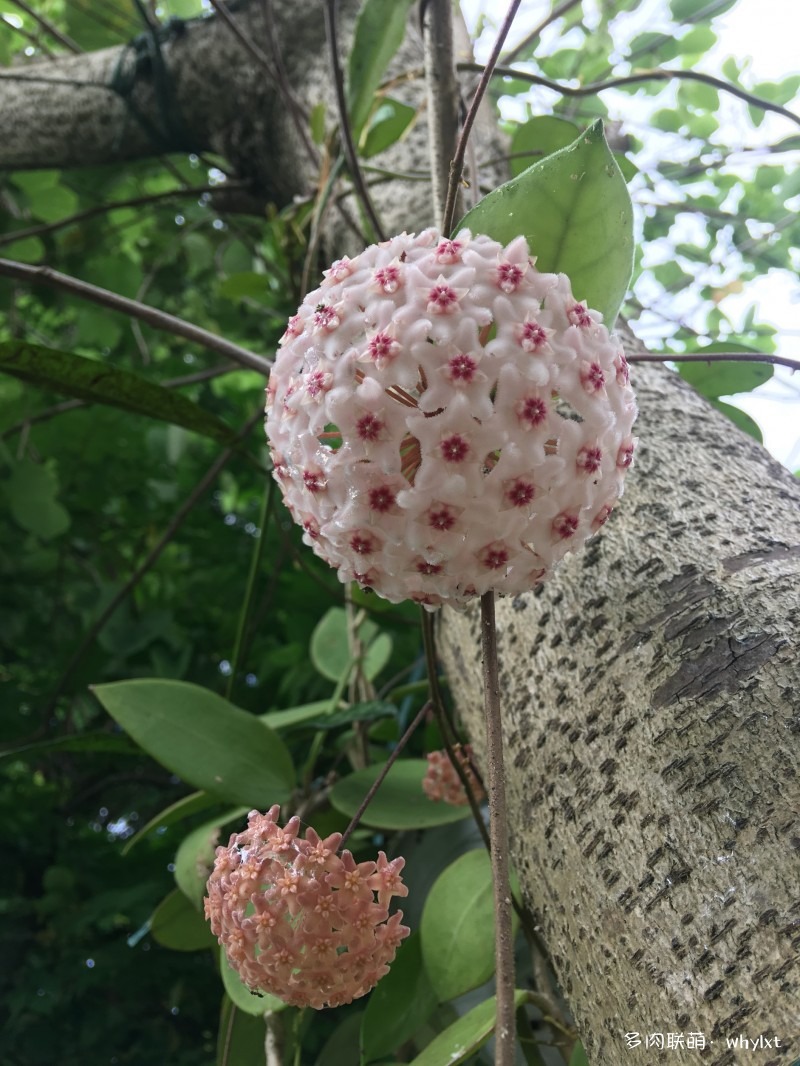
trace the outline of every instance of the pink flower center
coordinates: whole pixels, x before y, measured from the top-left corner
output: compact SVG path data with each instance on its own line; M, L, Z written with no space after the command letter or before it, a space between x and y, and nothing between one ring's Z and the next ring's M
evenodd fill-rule
M603 389L605 381L605 376L602 368L596 361L589 364L584 364L584 367L581 371L581 381L584 387L587 392L598 392Z
M620 353L614 363L617 381L620 386L627 385L629 380L629 366L624 354Z
M517 405L517 413L520 421L528 423L529 426L534 427L539 425L546 420L548 411L547 406L541 398L533 396L527 396Z
M578 516L563 512L557 515L553 521L552 526L554 532L560 539L566 539L574 535L578 526Z
M449 462L460 462L464 460L470 451L470 447L468 442L462 435L455 433L443 439L440 444L441 453L444 459Z
M307 470L303 472L303 481L306 488L309 492L314 493L321 491L325 488L325 480L322 472Z
M567 309L567 316L571 324L583 328L587 328L593 325L593 321L588 312L587 307L579 302Z
M434 313L445 314L456 310L458 303L457 294L451 287L445 284L436 284L430 291L428 295L428 310Z
M479 557L483 565L488 569L499 569L503 567L507 564L509 556L508 550L504 547L500 545L488 545L479 553Z
M509 294L515 292L524 277L524 272L518 265L507 262L503 262L499 264L497 271L497 280L499 288L505 293Z
M397 353L400 346L391 336L384 332L379 332L369 341L368 346L369 355L376 361L393 358Z
M520 346L526 351L531 352L536 351L547 343L547 335L543 327L534 321L527 321L522 326L520 332Z
M583 446L577 454L576 462L577 468L588 473L595 473L600 467L602 459L602 452L600 448L596 446Z
M456 516L451 508L445 504L431 507L428 512L428 524L434 529L441 532L446 532L453 528L456 521Z
M449 359L448 367L450 379L455 382L459 382L470 383L474 378L477 366L476 362L469 354L461 353Z
M613 509L611 505L605 504L595 516L592 521L592 529L595 530L599 529L607 520Z
M624 441L618 452L616 463L617 467L622 468L626 468L630 466L633 460L635 446L633 441Z
M375 415L371 413L367 413L357 420L356 425L356 430L358 435L361 440L373 442L377 440L384 427L384 423Z
M331 305L319 304L316 308L314 314L314 322L316 327L330 333L339 326L340 322L339 316Z
M531 483L521 478L513 479L512 484L506 489L505 496L509 503L516 507L523 507L530 503L535 497L535 486Z
M393 265L377 269L374 274L374 281L386 294L393 294L399 289L401 278L400 272L397 266Z
M435 255L438 262L451 264L460 260L463 247L461 242L445 239L439 242Z
M309 518L303 521L303 529L313 540L319 537L319 527L317 522L313 518Z
M395 502L396 498L395 494L388 486L384 485L370 489L368 496L370 508L379 512L384 513L391 509Z
M375 538L368 533L354 533L350 539L350 548L357 554L365 555L373 553L376 548Z
M312 398L316 398L326 391L329 386L329 376L320 371L315 371L306 376L306 392Z
M443 569L443 564L436 564L423 560L419 560L416 565L417 572L425 576L439 574Z

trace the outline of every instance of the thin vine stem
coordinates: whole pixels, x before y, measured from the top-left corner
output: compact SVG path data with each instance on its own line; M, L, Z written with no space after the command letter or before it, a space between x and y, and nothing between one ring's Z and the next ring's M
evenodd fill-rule
M244 638L259 566L261 560L274 502L275 479L270 477L264 491L258 521L259 536L253 547L243 603L240 610L231 663L231 671L227 680L225 695L226 699L230 699L241 662Z
M751 363L764 363L785 366L794 371L800 370L800 361L786 357L763 353L740 353L735 352L725 353L698 353L648 353L626 354L626 358L629 363L653 363L657 362L696 363L734 362Z
M339 56L337 33L337 18L338 0L326 0L324 11L326 32L336 96L341 137L350 172L358 197L362 204L378 240L382 241L386 239L385 235L366 186L359 163L353 138L345 94L344 78Z
M609 89L652 81L691 80L706 84L732 95L759 109L779 114L800 126L800 116L782 106L714 76L697 71L654 68L600 82L577 86L572 86L516 68L491 63L491 59L485 66L474 62L459 62L456 67L458 71L488 74L488 77L507 77L551 89L564 96L577 97L596 94Z
M0 258L0 275L13 278L33 284L41 284L68 292L83 299L123 313L129 317L143 321L154 328L168 332L194 342L209 350L215 351L233 361L268 376L272 365L271 361L187 321L150 306L65 274L43 265L30 265Z
M453 227L458 196L458 191L462 175L468 140L479 109L501 51L522 0L512 0L496 39L487 64L481 68L481 77L468 110L450 166L450 174L441 232L446 235ZM464 64L458 64L456 69L462 69Z
M429 700L423 706L407 728L387 760L383 765L379 774L363 798L355 814L343 834L338 850L341 851L359 824L367 808L384 781L389 771L428 712L432 708Z
M509 872L509 835L505 785L502 720L501 716L494 592L490 591L481 596L481 636L487 748L487 790L489 801L492 877L493 883L495 920L496 1030L496 1066L513 1066L515 1055L515 986L514 943L512 921L512 896Z

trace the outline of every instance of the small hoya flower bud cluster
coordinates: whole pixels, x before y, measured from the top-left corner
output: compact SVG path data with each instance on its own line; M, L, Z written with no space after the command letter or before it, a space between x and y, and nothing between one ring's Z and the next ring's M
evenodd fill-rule
M429 799L457 806L466 805L469 801L461 780L445 749L429 753L427 757L428 767L422 783L423 790ZM485 793L472 768L471 764L473 755L472 746L459 744L454 746L454 753L460 764L470 785L474 798L479 802L485 798Z
M322 840L311 827L299 838L300 818L292 817L283 829L276 823L281 809L275 804L266 815L251 811L247 830L231 836L228 846L217 848L214 868L208 881L205 914L230 963L250 990L269 992L293 1006L319 1008L346 1004L370 991L386 973L400 943L411 931L401 924L402 911L388 916L391 897L408 895L400 874L405 862L401 857L389 862L382 851L376 861L356 863L348 850L336 854L342 835L337 832Z
M266 424L275 475L291 514L304 530L304 541L346 581L354 580L395 603L410 598L432 608L446 602L459 605L489 590L516 595L543 580L567 551L577 548L604 522L621 494L636 442L630 433L637 412L622 347L601 323L601 315L575 299L567 276L539 273L522 236L506 246L463 229L452 241L429 229L418 235L401 234L350 259L336 261L289 322L269 381Z

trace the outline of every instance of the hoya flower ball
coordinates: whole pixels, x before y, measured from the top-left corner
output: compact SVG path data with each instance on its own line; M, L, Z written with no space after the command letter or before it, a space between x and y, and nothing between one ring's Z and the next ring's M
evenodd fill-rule
M411 931L401 923L402 911L388 915L391 897L408 895L400 874L405 862L401 857L389 862L381 851L377 861L356 863L348 850L336 854L342 836L338 832L322 840L310 827L303 838L298 836L300 818L292 817L282 829L277 823L280 808L275 804L266 815L251 811L247 830L231 836L228 846L217 848L214 868L208 881L204 912L232 967L251 990L269 992L293 1006L319 1008L346 1004L370 991L386 973L400 943Z
M517 595L544 580L567 551L576 549L603 524L621 494L636 442L630 434L637 411L620 342L608 334L599 314L575 299L566 276L538 272L522 236L506 246L463 229L452 241L429 229L418 235L401 234L352 258L335 262L289 322L269 381L266 425L276 477L293 518L304 528L304 541L346 581L354 580L394 603L410 598L431 607L446 603L460 605L488 591Z
M445 749L428 753L427 758L427 770L422 782L422 788L427 797L431 800L457 806L463 806L469 803L467 793L461 780ZM472 768L473 750L471 745L456 744L454 748L454 753L469 783L473 796L477 802L484 801L486 795L481 783L476 776Z

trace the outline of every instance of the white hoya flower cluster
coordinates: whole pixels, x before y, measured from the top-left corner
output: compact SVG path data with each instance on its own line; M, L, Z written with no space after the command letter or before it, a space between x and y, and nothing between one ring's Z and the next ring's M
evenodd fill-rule
M636 442L630 434L637 410L621 345L601 323L601 315L574 299L567 276L537 272L524 237L504 246L463 229L452 241L429 229L418 235L401 234L350 259L336 261L289 322L269 381L266 425L276 477L293 518L304 528L304 541L346 581L354 580L394 603L410 598L432 608L446 602L457 606L489 590L516 595L544 580L567 551L577 549L605 521L621 494Z

